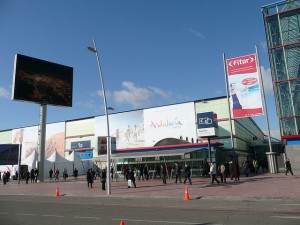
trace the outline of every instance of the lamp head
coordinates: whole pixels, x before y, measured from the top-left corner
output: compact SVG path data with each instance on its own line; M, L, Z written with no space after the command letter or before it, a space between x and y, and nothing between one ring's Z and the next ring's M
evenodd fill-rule
M96 49L92 47L88 47L88 51L89 50L92 52L96 53L98 51Z

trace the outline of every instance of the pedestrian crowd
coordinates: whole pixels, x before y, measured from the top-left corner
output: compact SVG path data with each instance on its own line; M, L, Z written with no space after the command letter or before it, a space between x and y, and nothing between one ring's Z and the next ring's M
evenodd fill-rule
M127 165L122 165L120 174L118 174L113 166L109 169L91 168L87 170L86 175L87 184L88 188L93 188L93 184L97 177L99 178L101 184L102 190L106 190L107 176L108 176L107 172L109 170L110 178L118 181L120 175L127 181L128 188L137 187L136 181L146 181L150 179L161 179L163 184L165 185L170 182L174 174L175 183L180 183L192 185L192 168L188 163L182 164L182 162L175 162L173 167L167 163L157 164L152 168L148 168L147 164L139 164L131 166ZM229 178L232 181L239 181L241 173L247 178L252 172L254 176L262 172L267 172L268 168L267 161L250 160L244 159L240 165L236 159L228 162L224 162L217 166L215 162L202 162L200 166L200 175L204 178L210 178L210 183L213 184L227 183ZM38 168L33 168L30 170L22 171L19 175L17 170L13 179L17 179L20 174L20 180L25 180L27 185L29 182L33 183L37 183L38 179ZM49 169L49 180L52 181L53 179L58 181L60 177L60 172L58 168L54 169ZM1 174L0 171L0 180L2 179L5 185L11 178L10 171L6 171ZM289 174L294 175L292 169L291 163L288 158L285 163L285 169L286 167L285 175ZM64 168L62 173L63 181L66 181L69 176L66 168ZM78 180L78 170L74 167L73 174L74 180Z

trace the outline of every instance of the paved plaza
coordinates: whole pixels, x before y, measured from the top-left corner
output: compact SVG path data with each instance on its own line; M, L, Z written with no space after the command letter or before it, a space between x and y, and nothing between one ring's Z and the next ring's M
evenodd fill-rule
M232 199L255 198L282 198L289 199L300 198L300 176L295 175L293 176L289 175L287 176L283 173L272 174L264 173L256 176L252 175L248 177L242 176L239 181L233 181L227 178L227 183L213 184L210 183L210 178L192 177L192 185L180 183L175 183L175 179L167 180L167 184L163 184L161 179L158 178L153 180L136 181L137 188L128 188L127 183L123 178L111 181L111 193L110 197L121 197L136 198L140 197L157 198L184 198L186 187L188 187L188 193L191 199L208 198L228 198ZM58 187L61 197L74 196L97 197L107 197L107 191L102 190L99 178L97 178L93 184L93 188L88 188L85 176L81 176L77 181L70 177L64 182L62 178L58 181L53 181L45 180L45 182L32 183L26 184L24 180L19 183L14 180L3 185L3 182L0 183L0 195L24 195L47 196L55 196Z

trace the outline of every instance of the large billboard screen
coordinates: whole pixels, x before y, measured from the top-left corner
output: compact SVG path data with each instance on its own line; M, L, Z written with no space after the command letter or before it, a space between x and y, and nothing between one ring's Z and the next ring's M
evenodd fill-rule
M18 159L19 145L17 144L1 144L0 147L0 165L14 165L18 164Z
M30 57L18 54L17 53L15 57L14 74L12 92L12 100L26 101L30 102L47 104L51 105L71 107L72 105L73 77L73 68L67 66L54 63Z
M263 115L262 101L261 97L260 84L258 74L256 55L254 54L228 59L226 59L228 76L229 90L231 98L232 113L234 118L247 117L261 115Z

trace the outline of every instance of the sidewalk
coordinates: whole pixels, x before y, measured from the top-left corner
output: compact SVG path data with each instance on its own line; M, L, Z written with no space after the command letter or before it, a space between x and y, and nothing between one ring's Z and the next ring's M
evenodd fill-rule
M123 178L111 182L111 197L132 197L161 198L184 198L186 185L188 188L189 194L191 199L208 198L228 198L232 199L251 198L300 198L300 176L295 175L293 176L280 173L276 174L262 174L255 176L246 177L242 176L239 181L233 181L227 178L227 184L211 184L209 178L192 177L192 185L176 184L174 179L168 180L165 186L160 179L144 181L136 181L137 188L128 188L127 183ZM75 180L71 177L66 181L52 181L45 180L45 182L39 183L32 183L27 184L22 180L19 185L16 181L11 181L3 185L3 182L0 183L0 195L18 195L55 196L56 188L59 187L60 195L65 196L105 197L107 197L107 191L102 191L99 177L93 184L93 188L88 188L84 175L77 180Z

